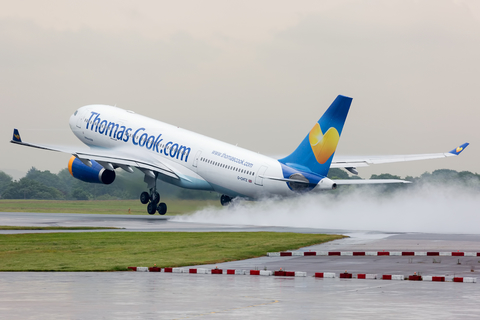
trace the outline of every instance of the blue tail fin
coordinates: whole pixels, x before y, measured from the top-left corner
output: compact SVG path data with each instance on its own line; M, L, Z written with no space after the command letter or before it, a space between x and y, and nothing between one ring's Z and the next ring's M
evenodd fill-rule
M293 153L278 161L286 165L298 169L305 168L323 176L327 176L346 118L353 98L351 98L339 95L330 106L320 119L314 126L302 142Z

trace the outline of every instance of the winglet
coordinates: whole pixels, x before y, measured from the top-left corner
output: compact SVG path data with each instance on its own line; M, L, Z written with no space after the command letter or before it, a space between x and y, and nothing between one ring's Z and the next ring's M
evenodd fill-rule
M19 132L17 129L14 129L12 141L17 142L22 142Z
M461 145L455 149L454 149L449 152L450 154L459 155L469 144L470 143L465 143Z

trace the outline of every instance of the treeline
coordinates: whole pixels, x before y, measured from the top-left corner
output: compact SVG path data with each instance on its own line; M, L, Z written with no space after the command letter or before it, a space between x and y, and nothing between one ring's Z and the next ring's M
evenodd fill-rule
M147 191L146 185L143 181L143 174L137 170L132 174L119 171L115 180L111 185L94 184L81 181L72 177L67 168L54 175L49 170L42 171L32 167L24 177L17 181L4 172L0 171L0 199L43 199L66 200L100 200L123 199L137 199L142 191ZM418 177L408 176L402 180L412 181L413 185L397 184L370 186L364 186L352 185L339 187L335 192L340 193L358 188L374 188L386 193L393 192L397 190L425 184L462 186L480 192L480 175L466 171L459 172L442 168L431 173L427 172ZM157 187L162 197L186 199L216 199L220 196L214 192L190 190L177 187L158 180ZM361 179L356 176L351 176L343 170L332 168L327 176L332 179ZM389 174L382 174L378 175L372 175L370 179L402 179L401 177Z
M56 175L47 170L43 171L37 170L34 166L27 172L26 176L15 182L12 177L0 170L0 199L38 199L61 200L101 200L124 199L137 199L142 191L148 191L146 184L143 180L143 173L136 171L132 173L117 171L117 176L113 184L107 185L83 182L71 176L67 168L62 170ZM157 184L157 188L161 195L172 198L191 199L214 199L218 198L218 194L214 192L188 190L171 185L158 180Z

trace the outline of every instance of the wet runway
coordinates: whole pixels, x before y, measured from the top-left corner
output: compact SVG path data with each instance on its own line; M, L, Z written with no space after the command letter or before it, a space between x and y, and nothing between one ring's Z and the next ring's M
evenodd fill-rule
M304 278L274 277L235 275L212 275L128 272L92 273L0 273L0 317L10 319L223 319L316 319L320 318L389 319L397 318L408 319L478 319L480 314L480 288L478 283L452 283L343 279L317 279L312 277L313 272L385 273L409 275L419 271L424 275L452 274L479 278L480 257L311 257L295 256L291 257L267 257L217 264L218 268L277 270L281 268L296 271L306 271L308 276ZM0 225L14 225L105 226L125 228L121 231L278 231L347 234L350 238L302 249L316 251L457 251L480 252L480 235L465 235L408 233L396 234L377 231L329 230L302 228L239 226L175 222L163 217L25 213L0 213Z
M17 213L5 212L0 212L0 225L11 226L56 226L75 227L79 226L90 227L111 227L122 228L122 230L110 230L112 231L143 231L148 232L152 231L199 232L221 231L234 232L264 231L283 232L316 233L338 233L347 232L344 230L334 230L306 228L295 228L270 226L262 226L234 225L203 223L180 222L172 220L172 217L155 215L113 215L91 214L49 213L29 213L21 212ZM0 234L19 233L36 233L53 232L51 231L12 231L0 230ZM87 231L61 231L64 232L96 232L91 230ZM109 230L98 230L102 233Z
M200 275L129 272L111 273L0 273L0 314L7 319L293 319L478 319L479 311L480 291L476 284L410 282L406 281L354 280L246 276Z

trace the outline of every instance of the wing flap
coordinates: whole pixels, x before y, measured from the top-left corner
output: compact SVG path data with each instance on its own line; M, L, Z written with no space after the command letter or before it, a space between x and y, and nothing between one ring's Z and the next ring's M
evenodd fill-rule
M114 155L106 155L94 153L88 153L78 152L74 154L74 155L81 159L94 160L100 163L109 163L117 167L128 166L160 173L173 178L178 179L180 178L175 172L160 161L151 162L147 162L143 160L133 158L126 156L122 156L122 154ZM113 152L107 152L110 153L115 153Z

